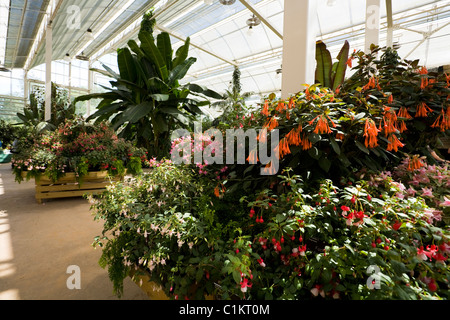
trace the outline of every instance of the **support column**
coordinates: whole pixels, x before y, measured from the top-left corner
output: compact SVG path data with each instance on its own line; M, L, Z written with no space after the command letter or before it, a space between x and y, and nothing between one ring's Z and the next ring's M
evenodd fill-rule
M366 14L365 37L365 52L369 54L371 44L379 45L380 20L380 0L366 0Z
M46 44L45 57L46 71L45 104L45 121L51 120L51 80L52 66L51 68L52 60L52 27L50 23L47 27L46 34Z
M386 4L387 24L387 34L386 47L393 47L393 21L392 4L392 0L386 0Z
M302 84L313 84L315 79L315 55L316 39L318 27L317 16L317 0L284 0L284 7L283 53L282 72L282 98L286 99L291 95L297 93L305 88Z
M88 94L94 93L93 92L93 80L94 72L90 69L92 68L92 64L91 60L89 60L88 71ZM91 115L91 100L88 100L87 103L87 107L86 114L87 112L87 117Z

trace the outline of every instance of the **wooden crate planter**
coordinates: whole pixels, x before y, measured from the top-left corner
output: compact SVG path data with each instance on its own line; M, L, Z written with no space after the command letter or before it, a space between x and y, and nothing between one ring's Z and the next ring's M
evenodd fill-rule
M48 199L72 197L80 197L86 194L94 194L103 192L112 181L119 181L121 177L108 177L108 171L97 171L95 172L91 172L82 178L82 182L81 184L76 181L75 173L66 173L66 175L55 182L47 177L42 175L39 180L35 180L35 197L38 203L42 203L43 200Z

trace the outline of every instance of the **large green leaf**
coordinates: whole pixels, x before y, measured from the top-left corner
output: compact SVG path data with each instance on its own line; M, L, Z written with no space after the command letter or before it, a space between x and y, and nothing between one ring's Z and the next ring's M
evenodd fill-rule
M316 42L316 58L317 64L315 73L316 83L320 83L325 87L331 87L331 80L332 60L331 55L325 44L321 41Z
M121 48L117 50L117 60L121 79L128 80L126 81L134 82L136 79L136 68L134 62L134 60L130 51L128 48Z
M205 95L205 96L220 100L224 99L223 98L223 96L215 91L209 89L203 86L196 84L188 84L184 87L187 87L191 92L198 93Z
M180 64L175 67L170 73L168 81L169 82L169 86L174 86L175 82L183 78L186 74L189 69L192 65L192 64L196 62L196 58L191 57L185 60Z
M119 103L111 103L107 105L101 106L102 107L99 106L96 112L87 118L87 121L101 117L105 115L108 116L113 113L114 113L122 107L126 105L126 104L122 102L117 102Z
M165 61L168 70L172 70L172 59L173 51L171 43L169 34L165 32L161 32L157 37L157 46L161 54Z
M178 49L176 52L175 57L172 64L172 68L174 68L176 67L184 61L186 60L188 55L190 43L190 39L189 37L185 40L185 44L179 48Z
M134 123L138 121L142 118L148 115L152 110L154 105L152 101L146 101L140 104L131 106L126 109L123 113L123 119L121 119L122 123L129 122Z
M141 58L146 55L144 53L136 42L136 41L132 39L130 40L129 40L127 44L128 44L129 48L140 58Z
M123 97L121 95L114 91L109 91L111 92L97 93L90 94L79 96L75 98L73 103L79 102L81 101L85 101L93 99L104 99L115 100L120 99Z
M168 76L168 71L167 66L163 57L161 53L155 44L153 36L147 32L144 31L139 33L139 39L141 42L141 48L145 55L149 59L153 62L157 69L157 71L162 80L167 80Z
M350 46L348 41L345 41L345 42L339 53L337 57L338 60L335 74L333 75L332 80L331 88L334 90L340 85L344 82L347 67L347 63L348 59Z

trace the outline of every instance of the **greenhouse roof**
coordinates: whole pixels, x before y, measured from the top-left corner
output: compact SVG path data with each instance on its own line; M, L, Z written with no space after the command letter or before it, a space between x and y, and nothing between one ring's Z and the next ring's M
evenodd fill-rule
M137 37L142 15L153 7L158 31L167 31L171 36L175 49L189 36L191 40L190 56L198 57L185 81L194 82L221 91L229 87L234 66L240 66L243 91L259 93L278 92L281 87L281 80L277 75L282 69L284 0L237 0L230 5L224 5L218 0L100 0L0 0L0 62L7 68L19 68L30 69L45 62L45 31L50 20L53 33L53 60L63 59L68 54L71 58L84 56L94 61L126 45L128 40ZM450 63L450 0L394 0L392 4L393 41L399 45L399 53L402 58L420 59L420 63L430 67L442 66ZM361 0L317 0L318 40L323 40L335 57L345 40L349 40L351 49L364 49L365 17L366 2ZM380 45L385 46L388 17L385 2L381 1L381 18ZM250 35L247 20L255 15L262 23L252 28ZM92 31L93 38L88 37L88 28Z

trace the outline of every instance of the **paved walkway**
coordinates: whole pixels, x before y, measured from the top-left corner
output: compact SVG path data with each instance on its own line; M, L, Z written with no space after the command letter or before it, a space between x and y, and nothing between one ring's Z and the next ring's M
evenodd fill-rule
M19 184L15 182L12 173L11 164L0 164L0 300L112 300L117 299L112 292L112 284L109 279L107 272L98 265L98 260L101 254L100 248L94 249L91 245L95 236L101 235L102 227L101 223L94 220L89 209L89 202L81 198L74 198L47 200L39 206L34 198L34 181L23 182ZM123 300L142 300L147 298L140 288L128 278L125 283ZM79 266L81 289L68 289L67 280L72 274L67 273L68 267L72 265Z

